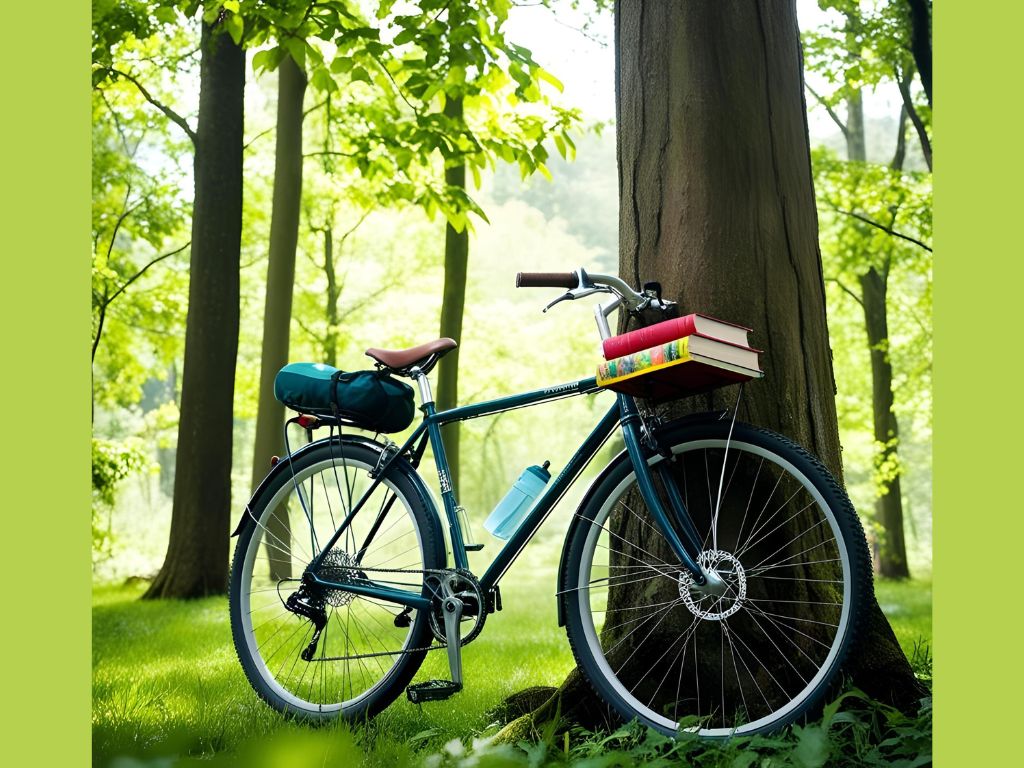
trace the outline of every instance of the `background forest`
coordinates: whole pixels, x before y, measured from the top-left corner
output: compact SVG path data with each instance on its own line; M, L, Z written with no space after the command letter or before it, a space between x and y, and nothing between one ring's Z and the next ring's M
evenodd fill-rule
M120 754L233 754L264 734L319 755L326 742L280 722L247 690L226 635L222 577L203 564L211 557L226 574L227 515L232 525L281 444L282 409L273 403L268 383L284 361L322 361L347 369L369 368L366 347L398 349L445 335L459 339L459 355L446 358L437 385L439 403L465 403L591 375L600 357L591 314L570 305L540 314L550 295L514 289L515 272L587 269L615 274L619 261L612 4L604 0L440 2L97 2L93 6L93 168L92 337L94 660L94 757L101 762ZM873 543L880 604L919 677L931 681L931 78L930 1L798 1L813 169L845 484ZM569 516L556 512L502 586L507 610L466 658L467 675L481 682L460 695L459 709L430 711L427 725L412 705L399 701L366 732L335 732L332 760L356 750L385 759L460 762L473 734L485 732L501 699L529 685L558 684L573 663L555 619L554 572ZM546 460L562 465L606 405L582 398L460 425L457 485L479 541L487 538L481 522L525 466ZM189 498L203 498L221 512L190 524L212 532L212 553L185 553L171 526ZM630 731L613 742L565 740L563 759L586 759L618 749L640 761L665 749ZM888 711L860 716L865 733L907 727L906 753L929 756L930 715L910 726ZM837 746L805 736L809 729L761 750L820 755L795 764L822 764ZM183 471L181 425L224 421L224 440L189 445ZM191 383L184 378L186 340L220 362ZM221 24L235 45L234 61L206 59L210 25ZM204 105L198 84L218 66L225 91ZM865 737L859 760L897 761ZM567 428L539 433L535 425L556 412ZM560 507L574 508L589 478L585 475ZM137 597L207 597L197 602L139 601ZM707 760L739 760L745 744ZM190 650L209 647L197 673ZM221 489L209 485L218 472L231 481ZM228 254L232 225L241 248ZM496 652L507 666L487 669Z

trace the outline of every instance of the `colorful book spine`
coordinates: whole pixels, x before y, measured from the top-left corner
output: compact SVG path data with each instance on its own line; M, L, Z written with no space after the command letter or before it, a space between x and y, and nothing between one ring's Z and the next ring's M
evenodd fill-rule
M689 337L683 337L655 347L621 357L599 364L597 374L597 384L603 386L611 382L621 380L656 370L677 362L691 359L688 349Z

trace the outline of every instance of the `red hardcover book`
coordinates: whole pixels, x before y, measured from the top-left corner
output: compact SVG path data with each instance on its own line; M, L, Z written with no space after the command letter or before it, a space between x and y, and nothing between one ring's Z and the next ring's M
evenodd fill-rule
M693 334L698 334L744 347L748 346L747 334L751 329L694 312L683 317L668 320L604 340L602 347L605 359L610 360L657 346Z

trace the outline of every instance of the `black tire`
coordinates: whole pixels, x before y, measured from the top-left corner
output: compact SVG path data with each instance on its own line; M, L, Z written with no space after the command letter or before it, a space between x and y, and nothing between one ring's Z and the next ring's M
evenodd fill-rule
M817 459L780 434L735 423L726 455L723 451L730 429L729 421L705 421L666 426L660 442L672 448L672 472L703 543L702 557L728 582L723 596L700 594L688 582L637 492L631 462L622 454L584 499L567 539L560 594L569 638L578 666L597 694L625 720L637 720L673 737L684 729L709 738L771 732L815 712L834 683L854 640L873 587L867 547L859 520L845 492Z
M299 656L312 637L313 622L285 609L284 602L299 586L298 579L315 552L324 546L353 503L371 483L366 473L376 465L380 449L349 438L318 443L295 455L289 468L284 459L250 505L251 517L239 535L231 571L229 603L234 646L246 675L257 694L275 709L304 720L363 719L374 716L399 696L414 676L426 653L432 637L426 612L413 610L409 627L401 627L400 606L338 590L323 594L327 621L311 662ZM403 460L397 461L354 519L350 528L331 551L336 580L368 577L426 594L422 573L371 572L375 567L416 570L444 568L444 544L437 517L429 511L413 469ZM387 499L393 499L375 538L356 567L354 557Z

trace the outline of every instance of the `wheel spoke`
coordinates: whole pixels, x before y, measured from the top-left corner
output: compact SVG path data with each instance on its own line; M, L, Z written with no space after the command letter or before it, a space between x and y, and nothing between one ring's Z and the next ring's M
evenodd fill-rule
M305 587L300 578L321 544L325 544L369 487L368 471L376 464L376 454L365 448L335 441L332 447L325 445L294 461L294 475L272 492L264 505L251 511L256 524L239 542L235 568L242 572L238 644L240 653L252 658L247 673L263 678L261 691L269 689L271 703L286 711L316 715L342 711L353 716L372 699L384 695L382 685L400 666L410 676L422 656L410 656L409 650L422 646L425 621L414 612L407 627L394 624L400 608L388 602L358 596L343 589L347 580L360 578L421 592L425 569L441 566L425 560L423 526L427 513L418 497L404 494L387 476L375 487L320 565L323 578L337 587ZM313 614L321 610L324 623L310 662L299 656L312 640L314 623L285 606L289 597L297 595ZM362 565L354 564L358 542L365 543ZM366 543L374 520L379 528Z
M580 513L589 524L577 527L569 552L579 552L574 578L558 592L570 609L588 613L591 620L568 625L576 647L604 662L581 667L626 719L640 715L666 733L673 733L680 720L696 717L698 732L719 735L772 727L788 722L800 703L824 690L823 663L829 676L838 668L836 649L847 633L851 579L837 512L821 500L835 494L832 483L817 467L798 469L782 452L799 453L768 434L728 422L711 427L715 438L700 437L698 426L692 427L694 445L675 444L672 473L705 549L698 559L702 568L717 573L726 588L700 587L672 555L658 556L669 549L628 474L611 475ZM697 478L693 495L687 478ZM849 520L849 507L838 510Z

